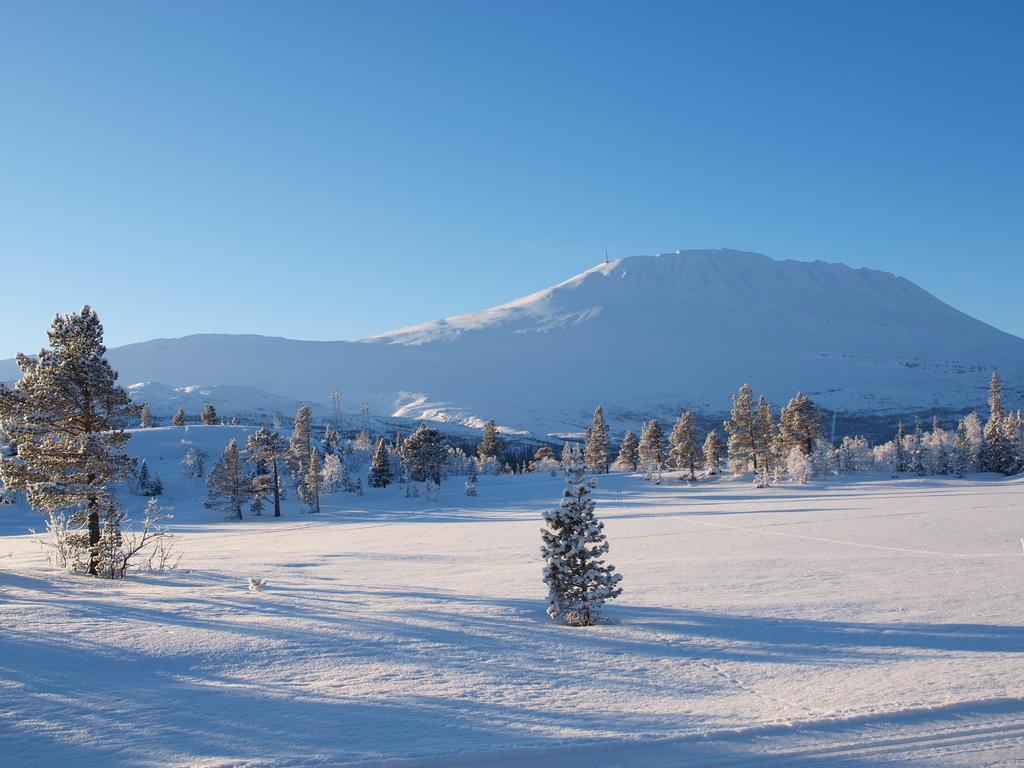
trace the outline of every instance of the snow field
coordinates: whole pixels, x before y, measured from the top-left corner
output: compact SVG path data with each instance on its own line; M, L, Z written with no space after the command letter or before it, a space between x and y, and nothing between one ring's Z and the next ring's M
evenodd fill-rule
M602 476L595 497L626 592L606 609L613 623L585 629L556 626L546 617L539 551L540 512L559 501L561 477L481 477L478 498L465 498L458 478L449 480L438 503L405 498L401 488L326 497L321 516L302 515L292 496L281 519L219 520L177 470L182 430L149 430L133 444L163 476L184 556L178 573L138 575L123 582L94 581L49 569L24 528L40 522L30 509L0 507L0 738L7 765L260 766L341 765L666 765L862 765L866 764L1011 765L1024 763L1024 633L1020 598L1024 485L1021 481L880 479L754 489L745 481L720 480L687 485L670 474L659 487L625 475ZM215 457L235 427L190 427L188 437ZM249 577L267 578L263 591L248 592Z

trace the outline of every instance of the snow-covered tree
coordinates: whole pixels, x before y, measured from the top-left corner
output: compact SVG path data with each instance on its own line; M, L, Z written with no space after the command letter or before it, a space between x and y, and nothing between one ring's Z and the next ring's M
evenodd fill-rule
M733 404L730 419L724 421L723 426L728 436L727 443L729 459L734 472L739 473L747 472L752 461L755 471L757 467L753 390L749 384L744 384L737 395L732 398Z
M1012 434L1012 423L1007 425L1003 407L1001 382L998 373L992 372L989 398L990 416L984 427L983 437L982 470L1010 474L1016 470L1016 452L1015 441Z
M776 432L773 409L762 394L758 400L757 408L754 419L754 451L756 464L765 470L766 475L776 472L779 459L778 452L784 449Z
M253 478L254 492L261 499L269 495L273 496L275 517L281 516L281 489L279 465L286 453L287 445L280 433L262 426L260 429L248 436L246 446L248 459L264 470L260 472Z
M901 420L898 426L897 434L894 440L894 471L899 472L903 472L907 471L908 462L906 449L907 445L907 439L904 426Z
M709 476L717 475L720 470L722 454L725 447L717 434L716 430L712 429L708 433L705 439L702 450L703 462L705 474Z
M652 419L644 425L641 437L638 446L639 470L649 474L659 473L665 463L664 438L660 425L656 419Z
M174 426L185 426L186 422L186 415L184 409L180 408L179 409L172 418L171 423Z
M303 487L309 475L309 466L312 459L313 448L312 443L312 409L307 405L303 405L297 411L291 436L285 458L285 463L291 475L294 486L301 496Z
M584 457L586 468L593 472L607 473L610 459L609 446L608 427L604 417L602 408L599 404L594 413L592 424L587 434L584 452Z
M182 456L181 463L184 476L191 479L201 479L205 474L205 470L208 454L203 450L190 445Z
M215 464L207 478L208 497L205 506L209 508L218 508L224 510L230 519L243 519L242 507L253 495L251 479L244 470L243 460L238 448L236 439L232 438L222 454Z
M441 483L442 470L448 457L441 440L441 435L437 430L422 423L402 445L402 460L411 480L416 482L432 481L438 488Z
M321 479L321 463L319 451L314 449L311 453L306 476L303 482L299 487L298 494L301 500L306 503L311 513L320 513Z
M152 416L150 407L148 403L143 403L140 413L140 428L150 428L153 424Z
M615 568L602 559L610 549L601 523L596 517L594 500L589 495L596 483L585 478L583 460L578 448L574 447L568 456L566 486L559 508L545 512L541 552L545 562L543 577L548 587L548 616L575 626L589 626L598 620L603 603L622 594L621 575L615 573Z
M955 432L949 459L950 471L958 477L962 477L972 471L972 453L965 420L961 419Z
M207 403L204 408L201 414L201 420L204 425L215 425L219 423L219 418L213 403Z
M816 439L821 435L822 423L820 413L814 403L805 395L798 392L781 411L779 428L782 447L787 452L794 447L800 447L808 456L812 453Z
M936 416L933 420L933 429L923 437L926 456L926 469L930 474L943 475L950 473L948 450L949 440L946 431L942 429Z
M633 473L637 471L639 461L638 446L638 441L635 433L631 431L627 431L623 438L618 455L612 469L617 471Z
M787 473L792 480L801 484L806 484L811 474L812 469L810 457L798 446L793 446L786 455L786 463Z
M923 437L923 433L919 424L917 424L914 431L907 440L907 471L912 474L920 476L927 474L926 457Z
M326 493L335 493L346 487L348 483L348 477L344 466L341 460L335 452L325 455L323 467L321 474L323 491Z
M477 455L481 461L486 461L490 458L497 458L500 449L500 445L497 433L497 427L494 420L490 420L485 423L482 438L477 449Z
M872 449L865 438L860 436L845 436L836 452L837 470L839 474L849 474L870 471L874 464L874 457Z
M339 450L342 443L341 435L329 424L325 429L320 442L322 452L325 457L335 454Z
M368 483L370 487L379 488L387 487L392 481L391 467L387 447L383 437L379 437L368 476Z
M686 477L691 481L696 480L696 469L699 457L694 427L694 413L687 411L679 416L670 435L669 442L670 447L669 456L672 465L677 469L689 472Z
M73 561L87 563L88 573L97 574L96 548L101 538L101 514L110 507L112 485L125 479L133 464L124 451L130 435L124 429L139 412L124 389L117 385L117 375L106 360L102 326L96 313L87 305L81 312L55 316L48 334L49 346L35 357L19 354L16 361L22 376L12 389L0 384L0 431L15 449L15 456L0 456L0 478L8 491L23 491L30 506L47 514L66 516L61 528L69 538L61 545L77 551Z

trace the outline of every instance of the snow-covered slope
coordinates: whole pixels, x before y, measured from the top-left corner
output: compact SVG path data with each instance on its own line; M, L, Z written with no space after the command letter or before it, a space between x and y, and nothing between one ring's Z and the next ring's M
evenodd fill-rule
M999 368L1011 390L1020 386L1024 368L1024 341L967 316L908 281L887 273L822 262L777 261L759 254L727 250L704 250L627 258L600 265L551 288L495 308L409 327L356 342L316 342L243 335L201 335L152 341L111 350L110 357L125 381L156 381L171 385L242 385L292 399L325 404L331 391L341 389L348 404L369 402L372 413L473 423L493 417L501 424L540 432L577 429L587 422L595 404L603 403L614 424L625 426L646 416L672 417L684 406L711 413L727 410L730 394L745 381L778 404L801 389L826 406L861 412L905 411L941 406L981 406L990 370ZM15 377L11 364L0 364L0 379Z

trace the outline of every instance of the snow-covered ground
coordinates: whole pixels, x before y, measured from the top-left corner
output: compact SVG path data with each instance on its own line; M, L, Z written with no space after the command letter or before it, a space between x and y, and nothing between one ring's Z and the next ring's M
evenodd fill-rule
M290 499L283 517L226 522L201 506L177 467L184 430L150 430L132 443L163 476L184 555L180 571L106 583L51 570L25 529L40 524L35 512L0 506L0 763L13 766L92 765L306 766L358 762L394 766L892 765L1024 765L1024 552L1024 482L987 476L964 480L875 479L753 489L748 482L724 480L686 485L670 475L660 487L627 475L602 476L596 496L626 593L606 611L614 623L580 630L556 625L545 616L539 557L540 511L558 501L562 479L545 476L481 478L478 498L467 498L453 477L437 502L405 498L399 488L327 497L321 516L304 515ZM244 428L191 428L186 439L218 447ZM264 592L248 592L250 575L268 579Z

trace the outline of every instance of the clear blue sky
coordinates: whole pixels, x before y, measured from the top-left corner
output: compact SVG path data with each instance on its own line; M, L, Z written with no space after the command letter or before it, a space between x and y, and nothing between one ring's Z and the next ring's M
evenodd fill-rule
M951 304L1006 330L1024 336L1024 44L1024 2L380 2L357 3L11 2L0 4L0 357L40 348L52 314L90 303L102 314L109 345L196 332L254 332L302 338L354 338L509 300L577 273L602 258L698 247L736 247L783 258L822 259L884 269L908 277Z

